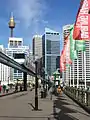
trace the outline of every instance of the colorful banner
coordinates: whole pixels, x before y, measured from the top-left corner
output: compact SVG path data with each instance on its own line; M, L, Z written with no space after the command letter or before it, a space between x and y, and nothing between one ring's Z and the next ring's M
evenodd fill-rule
M76 40L76 45L75 43L76 47L76 50L79 51L85 51L86 49L85 40Z
M73 38L73 25L71 25L70 30L70 56L71 60L77 59L77 51L75 49L75 40Z
M70 36L69 35L65 38L66 40L66 42L64 50L65 54L65 55L66 59L65 57L66 61L66 64L71 64L72 62L70 58Z
M70 58L70 39L68 35L65 39L66 41L66 43L63 50L61 54L60 61L60 71L65 71L67 66L69 66L72 62Z
M90 40L90 0L82 0L80 6L80 7L77 14L76 21L74 27L73 35L73 39L78 40Z
M64 51L62 50L60 58L60 71L62 72L66 70L65 59Z

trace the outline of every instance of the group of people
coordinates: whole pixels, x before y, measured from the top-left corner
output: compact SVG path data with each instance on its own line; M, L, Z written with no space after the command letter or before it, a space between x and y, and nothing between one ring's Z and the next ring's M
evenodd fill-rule
M0 93L3 91L4 94L5 92L8 93L9 89L9 85L0 85Z

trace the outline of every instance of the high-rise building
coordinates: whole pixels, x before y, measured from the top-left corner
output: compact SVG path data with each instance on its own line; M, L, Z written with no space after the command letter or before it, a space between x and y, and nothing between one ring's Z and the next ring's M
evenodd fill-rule
M10 80L10 67L7 66L1 63L0 64L0 78L1 84L8 84L8 83ZM4 45L0 45L0 51L4 53L5 55L6 53L6 51L4 47L2 46Z
M45 33L42 38L43 40L43 61L45 74L47 77L47 75L51 76L57 69L58 68L60 67L59 63L60 55L60 36L59 32L54 31L48 28L45 28Z
M84 57L85 64L83 66L85 67L86 65L86 69L84 67L84 72L86 71L86 76L85 73L84 74L84 77L87 77L85 78L87 82L87 86L90 86L90 40L88 40L86 41L86 45L85 58Z
M66 37L69 35L70 31L70 26L72 25L69 24L64 26L63 27L63 45L67 44L66 43L65 38Z
M22 64L23 63L25 59L25 55L29 54L29 46L23 46L23 39L21 38L10 37L9 39L8 48L6 50L7 55L15 60L17 61L15 62L18 62ZM18 80L23 80L23 73L20 71L12 68L10 69L11 79L13 80L20 79Z
M81 86L85 86L83 87L87 88L85 87L90 86L90 42L89 40L85 42L86 46L86 50L84 51L77 51L77 59L73 60L71 65L70 68L66 67L66 70L62 73L64 73L63 76L64 80L66 83L66 85L69 85L74 87L76 86L77 88ZM66 31L65 27L63 27L63 32L64 30L63 34L64 36L68 34L69 34L69 28L71 27L68 27ZM65 44L65 41L63 40L64 42L63 43Z
M40 35L35 35L33 36L32 47L34 59L41 58L42 56L42 36Z

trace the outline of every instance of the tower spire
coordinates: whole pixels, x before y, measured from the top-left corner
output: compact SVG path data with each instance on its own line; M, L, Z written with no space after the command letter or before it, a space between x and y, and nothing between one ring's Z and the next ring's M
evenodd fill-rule
M15 23L13 15L13 12L11 12L11 16L10 20L8 24L9 24L9 28L11 29L11 37L13 37L13 30L15 27Z

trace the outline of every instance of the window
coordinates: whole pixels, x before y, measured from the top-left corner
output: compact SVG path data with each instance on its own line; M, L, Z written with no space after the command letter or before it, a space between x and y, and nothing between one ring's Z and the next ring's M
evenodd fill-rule
M59 33L56 34L59 35Z
M10 41L10 46L13 46L13 41Z
M48 32L46 32L46 34L51 34Z
M18 45L21 46L22 42L20 41L19 40Z
M17 71L18 70L14 69L14 73L17 73Z
M14 53L13 55L14 59L25 59L25 54L23 53Z
M15 46L17 46L17 41L15 41Z
M22 73L23 72L18 70L18 73Z

